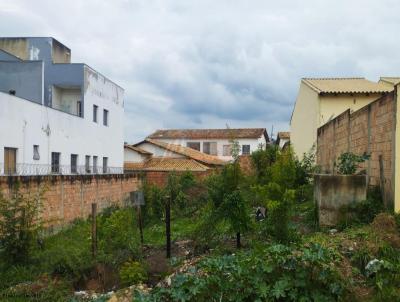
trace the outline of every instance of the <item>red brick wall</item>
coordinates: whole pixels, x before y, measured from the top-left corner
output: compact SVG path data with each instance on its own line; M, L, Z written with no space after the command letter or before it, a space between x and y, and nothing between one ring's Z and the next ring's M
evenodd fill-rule
M247 175L251 173L253 169L252 165L251 156L249 155L241 155L239 158L239 164L241 169L243 173Z
M123 205L129 196L129 192L137 190L141 181L137 174L116 174L112 175L87 175L81 176L77 175L71 176L54 175L48 176L13 176L9 177L5 176L0 176L0 190L7 196L11 189L15 187L15 183L19 182L21 191L25 194L37 194L41 188L44 190L42 205L43 218L48 224L53 225L68 223L77 218L86 218L91 212L91 203L97 203L100 210L111 205Z
M393 140L395 128L395 106L394 93L389 93L379 99L355 112L351 113L347 111L342 114L318 129L317 146L317 164L322 168L322 172L333 172L334 163L341 154L345 152L352 152L359 155L365 154L370 154L370 159L361 165L360 169L365 169L369 177L369 185L379 185L380 181L379 156L383 156L384 175L385 191L389 199L393 200L392 183L392 150L394 150Z

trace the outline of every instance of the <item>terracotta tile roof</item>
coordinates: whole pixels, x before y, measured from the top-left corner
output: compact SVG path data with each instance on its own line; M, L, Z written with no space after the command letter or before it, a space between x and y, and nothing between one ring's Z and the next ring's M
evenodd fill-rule
M149 171L194 171L203 172L208 170L208 167L192 159L184 158L151 158L146 164L144 170Z
M277 137L277 138L284 139L290 139L290 132L278 132Z
M124 162L124 169L131 170L143 170L143 169L145 166L145 162L137 163L139 162Z
M158 130L152 134L147 137L153 139L229 139L236 138L234 139L245 138L258 138L264 135L269 141L267 132L265 128L242 128L238 129L180 129Z
M135 151L143 155L152 155L152 153L135 146L126 144L125 143L124 148L125 148Z
M134 145L137 146L146 142L157 146L164 149L190 158L207 165L224 165L228 163L227 161L224 161L215 156L209 155L193 149L179 145L171 144L167 143L157 140L147 138L147 139Z
M389 92L393 90L392 86L388 84L380 82L378 83L370 81L364 78L303 78L302 81L319 94L326 93L384 93Z

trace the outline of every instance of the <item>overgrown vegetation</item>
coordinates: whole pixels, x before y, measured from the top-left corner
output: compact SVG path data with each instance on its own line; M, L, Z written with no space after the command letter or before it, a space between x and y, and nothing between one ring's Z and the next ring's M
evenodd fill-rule
M27 197L16 190L11 198L0 196L0 297L6 301L79 301L78 297L72 297L73 290L87 289L95 284L94 290L102 291L144 283L154 287L148 292L136 287L134 301L382 301L399 300L400 266L400 216L384 214L379 190L369 192L367 200L343 208L343 221L337 230L318 229L317 214L313 199L312 173L317 171L313 149L300 160L296 158L290 148L283 151L272 145L252 153L253 173L245 174L240 168L237 143L232 141L233 161L204 179L195 178L192 173L171 173L163 187L145 183L143 189L146 204L142 208L144 231L144 246L140 244L136 209L132 208L106 208L97 218L98 251L95 259L91 253L91 219L75 221L72 225L51 236L45 236L40 227L40 196ZM171 234L173 245L173 257L170 262L165 259L165 202L171 201ZM344 174L355 174L362 159L348 154L341 157L338 169ZM265 211L265 216L254 216ZM183 244L185 249L178 251Z

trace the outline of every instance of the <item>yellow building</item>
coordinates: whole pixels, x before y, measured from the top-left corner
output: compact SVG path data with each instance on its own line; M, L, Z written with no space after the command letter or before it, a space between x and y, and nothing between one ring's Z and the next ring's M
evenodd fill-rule
M355 111L375 100L384 94L393 90L394 84L398 82L399 78L384 77L378 82L373 82L363 78L303 78L301 81L298 94L290 122L291 130L291 144L296 155L300 158L313 147L316 142L318 128L348 109Z

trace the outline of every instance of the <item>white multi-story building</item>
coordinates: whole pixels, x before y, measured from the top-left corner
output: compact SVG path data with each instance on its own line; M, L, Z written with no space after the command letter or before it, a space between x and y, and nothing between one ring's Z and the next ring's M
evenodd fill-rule
M148 138L172 144L188 147L207 154L216 156L223 160L232 160L231 149L233 140L238 142L240 146L239 155L248 155L260 148L265 148L267 143L269 142L269 138L265 128L242 128L238 129L181 129L159 130L148 136Z
M71 63L71 51L55 39L46 37L36 37L32 38L0 38L0 174L16 174L29 175L55 173L67 174L122 173L124 160L123 121L124 116L123 89L87 65L79 63Z

